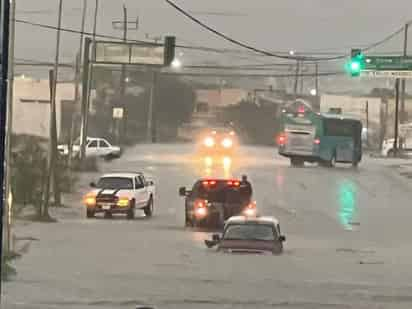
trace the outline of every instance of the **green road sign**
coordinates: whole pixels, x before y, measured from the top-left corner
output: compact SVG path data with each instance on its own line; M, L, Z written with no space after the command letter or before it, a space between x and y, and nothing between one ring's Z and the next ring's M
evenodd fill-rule
M412 57L408 56L365 56L364 62L365 61L363 70L370 71L412 71Z

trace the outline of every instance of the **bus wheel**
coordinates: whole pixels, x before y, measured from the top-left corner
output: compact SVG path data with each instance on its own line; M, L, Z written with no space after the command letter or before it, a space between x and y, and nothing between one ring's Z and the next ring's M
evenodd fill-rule
M328 167L335 167L336 163L336 155L334 154L333 153L332 157L328 163Z

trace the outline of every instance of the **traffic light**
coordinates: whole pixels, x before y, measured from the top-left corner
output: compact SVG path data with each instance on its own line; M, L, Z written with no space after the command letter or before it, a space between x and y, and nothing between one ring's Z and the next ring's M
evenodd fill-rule
M165 45L164 64L166 66L170 66L173 61L175 57L175 51L176 37L172 36L166 36L165 38L164 47Z
M364 64L365 58L360 49L352 49L351 52L351 56L350 60L346 65L346 69L351 76L355 77L359 76L364 67Z

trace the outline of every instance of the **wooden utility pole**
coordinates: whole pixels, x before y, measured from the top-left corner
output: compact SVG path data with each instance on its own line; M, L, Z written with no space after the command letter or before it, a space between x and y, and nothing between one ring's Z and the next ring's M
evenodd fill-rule
M50 196L50 189L52 180L55 173L55 168L57 149L57 138L56 115L56 96L57 88L58 70L59 64L61 28L62 18L62 1L64 0L59 0L58 23L57 27L56 48L55 56L54 69L49 72L49 77L51 89L50 90L51 97L50 100L50 136L48 158L48 163L47 176L44 191L43 198L42 213L42 217L46 219L50 217L48 211ZM57 185L55 182L55 187Z
M407 115L405 103L406 89L406 80L402 78L401 85L401 105L400 122L404 124L407 120ZM409 23L406 23L404 29L404 38L403 55L407 57L408 37L408 33Z

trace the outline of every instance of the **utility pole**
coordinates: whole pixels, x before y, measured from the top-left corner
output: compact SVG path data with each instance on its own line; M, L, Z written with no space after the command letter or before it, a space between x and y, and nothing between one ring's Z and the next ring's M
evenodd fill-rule
M85 44L83 62L83 70L82 93L81 120L80 155L80 159L84 160L86 156L86 146L87 140L88 122L90 99L90 85L93 78L93 65L90 65L90 49L91 41L90 37L85 39ZM93 48L95 48L97 25L97 21L99 6L99 0L96 0L95 3L94 19L93 26Z
M75 79L75 93L74 97L75 103L74 101L75 106L79 106L80 102L80 93L81 73L82 55L84 35L87 7L87 0L83 0L82 19L80 38L79 46L79 50L76 56ZM72 154L73 150L72 148L74 136L76 116L75 109L74 107L73 111L71 124L69 141L68 146L69 146L68 159L68 165L69 173L71 173L72 163Z
M294 95L296 99L298 88L299 75L300 67L300 61L298 60L297 59L296 64L295 78L294 87Z
M7 102L8 78L9 42L10 10L10 1L1 1L0 5L1 27L1 82L0 94L1 98L0 103L0 144L4 146L6 132ZM4 255L3 246L3 223L6 218L4 208L5 203L3 186L0 186L0 213L1 217L0 224L0 259L2 259ZM0 161L4 167L5 155L4 148L1 146L0 153ZM4 168L1 168L0 171L0 182L4 183ZM3 265L3 259L0 264L0 278L3 274L4 270ZM2 289L2 280L0 280L0 299L1 301Z
M368 147L369 145L369 104L367 99L365 108L366 118L366 143Z
M154 120L155 122L155 95L157 80L157 73L155 68L152 72L152 81L150 93L150 98L148 111L147 132L147 140L150 144L150 142L155 143L156 141L156 130Z
M90 47L92 43L92 39L86 36L85 41L83 61L83 70L82 89L81 112L81 122L80 157L81 161L85 159L86 151L87 129L88 104L87 104L89 93L88 95L89 90L90 76L90 64L89 60L90 54Z
M8 70L8 85L7 100L8 104L7 115L7 122L5 149L6 167L5 174L6 172L5 189L5 201L7 201L5 205L6 213L5 248L7 251L11 251L12 246L11 241L11 230L12 206L11 175L11 168L12 146L13 110L14 78L14 60L15 38L15 20L16 0L11 1L10 13L11 19L9 31L9 35L10 43L9 41Z
M120 86L120 99L123 100L125 93L125 87L126 71L126 67L123 63L122 65L121 71ZM127 8L123 3L123 41L126 42L127 42L128 19L127 14Z
M407 120L407 114L405 105L406 87L406 80L404 79L402 79L401 86L401 115L400 119L401 123L405 123ZM409 23L406 23L404 29L404 38L403 55L406 56L407 56L408 39L408 33Z
M395 85L395 115L394 134L394 145L393 143L394 155L397 156L398 154L398 135L399 115L399 78L396 78Z
M319 96L319 75L318 66L318 62L315 62L315 83L316 95Z
M50 187L53 177L56 173L55 172L55 168L57 148L57 138L56 115L56 94L57 88L58 70L59 64L61 28L62 18L62 10L63 0L59 0L58 22L57 29L56 46L54 68L50 73L51 88L50 111L50 139L49 143L48 164L47 175L46 182L44 190L44 198L43 200L42 215L46 220L49 216L48 211L50 195ZM54 180L54 190L56 190L57 184Z

